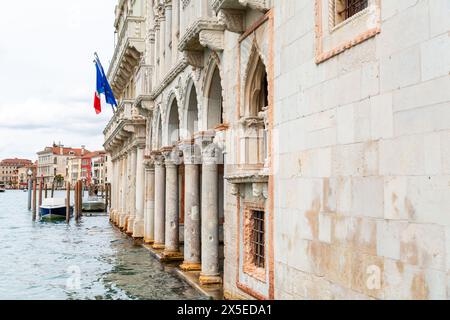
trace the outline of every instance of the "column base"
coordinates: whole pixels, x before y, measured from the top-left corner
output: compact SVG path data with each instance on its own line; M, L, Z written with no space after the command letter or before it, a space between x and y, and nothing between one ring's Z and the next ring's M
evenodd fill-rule
M153 245L154 244L154 240L146 239L144 237L144 243L148 245Z
M222 284L222 279L219 275L215 276L212 276L200 275L199 280L200 284L203 285L213 285Z
M133 229L133 237L136 238L144 238L144 221L135 220L134 222Z
M162 254L161 260L162 262L179 261L183 261L184 257L182 253L178 251L177 252L169 251L164 251Z
M122 214L119 217L119 228L122 230L126 229L126 225L127 219L126 215Z
M165 245L163 244L158 244L154 243L152 247L153 249L158 250L163 250L165 249Z
M183 262L183 264L178 267L183 271L187 272L192 271L201 271L201 263L193 263Z
M133 233L134 221L134 217L129 217L127 222L126 233L131 236Z

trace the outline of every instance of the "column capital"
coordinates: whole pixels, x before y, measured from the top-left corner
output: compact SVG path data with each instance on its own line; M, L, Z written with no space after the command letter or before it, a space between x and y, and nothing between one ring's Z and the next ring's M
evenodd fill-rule
M221 152L220 148L215 143L211 143L207 145L202 149L202 156L203 164L208 165L212 165L219 164L219 156Z
M167 9L170 10L172 9L172 0L164 0L164 4L166 11Z
M182 154L181 150L177 147L175 146L171 146L173 147L166 147L161 150L162 153L165 159L166 167L169 166L177 166L181 164L182 162Z
M164 166L165 162L165 158L164 157L160 151L154 151L151 153L151 157L153 161L154 165L155 166L159 167Z
M201 151L198 145L195 144L195 140L193 139L191 140L185 140L181 142L180 141L179 147L183 154L183 159L185 164L188 165L192 165L201 164Z
M151 157L146 157L144 160L144 164L146 171L150 171L154 170L155 162L153 158Z

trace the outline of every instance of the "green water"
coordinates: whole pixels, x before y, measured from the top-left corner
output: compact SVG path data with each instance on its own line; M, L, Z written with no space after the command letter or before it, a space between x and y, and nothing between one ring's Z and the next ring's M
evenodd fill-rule
M49 221L33 222L30 213L27 209L27 192L8 191L0 194L0 299L18 299L22 300L37 299L53 299L57 300L72 299L178 299L203 299L195 290L177 278L169 268L165 267L152 257L147 250L139 246L134 246L131 240L112 227L106 216L96 217L83 217L79 224L72 221L68 226L64 221L54 222ZM64 191L57 195L64 197Z

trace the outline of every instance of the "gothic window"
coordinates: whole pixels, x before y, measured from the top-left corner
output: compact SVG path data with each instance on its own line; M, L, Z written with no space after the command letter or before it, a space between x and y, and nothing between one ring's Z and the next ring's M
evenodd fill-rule
M176 99L174 98L171 105L170 110L168 125L168 139L169 145L174 145L178 142L180 138L179 125L179 120L178 105Z
M335 25L336 25L348 19L367 8L369 0L335 0Z
M223 105L222 90L220 74L219 70L216 66L212 76L210 88L208 96L208 109L207 113L208 129L215 129L215 127L223 123Z
M259 113L265 111L268 105L268 85L266 69L260 58L259 57L253 77L251 79L248 90L249 98L249 116L258 117Z

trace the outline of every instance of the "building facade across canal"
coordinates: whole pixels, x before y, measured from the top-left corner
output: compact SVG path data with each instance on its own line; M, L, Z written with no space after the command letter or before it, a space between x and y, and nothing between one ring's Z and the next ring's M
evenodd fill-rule
M318 0L119 0L115 22L117 46L107 75L120 106L105 130L105 148L110 156L108 179L112 184L111 221L132 237L144 240L164 262L178 261L183 272L198 274L198 282L205 286L223 284L225 298L254 299L416 299L447 298L447 273L450 269L450 191L448 185L450 171L449 18L448 1Z

